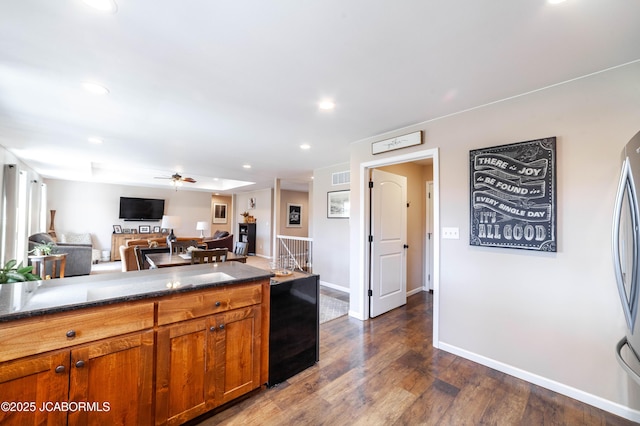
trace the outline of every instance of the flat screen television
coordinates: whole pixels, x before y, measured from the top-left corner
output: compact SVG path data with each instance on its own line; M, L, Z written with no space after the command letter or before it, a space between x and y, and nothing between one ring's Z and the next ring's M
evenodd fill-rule
M164 205L165 201L162 199L151 199L127 197L120 197L120 203L119 218L128 221L157 221L161 220L164 213Z

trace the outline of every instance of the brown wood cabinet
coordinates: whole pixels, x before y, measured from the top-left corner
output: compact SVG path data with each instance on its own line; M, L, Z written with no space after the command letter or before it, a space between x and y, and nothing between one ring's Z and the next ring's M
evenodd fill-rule
M154 335L152 330L125 336L100 340L94 343L54 352L20 359L2 364L0 371L0 401L9 401L15 411L0 411L0 424L17 425L31 424L72 425L101 424L152 424L153 360Z
M197 294L160 303L159 322L165 321L199 313L203 318L176 322L159 328L157 338L156 424L180 424L234 399L261 386L262 334L261 285L249 285L221 289L202 296ZM209 314L214 311L222 312L217 314Z
M0 425L47 424L51 425L120 424L180 424L262 386L268 379L269 279L225 286L99 307L88 308L0 323L1 348L0 357L0 401L13 403L14 410L0 410Z

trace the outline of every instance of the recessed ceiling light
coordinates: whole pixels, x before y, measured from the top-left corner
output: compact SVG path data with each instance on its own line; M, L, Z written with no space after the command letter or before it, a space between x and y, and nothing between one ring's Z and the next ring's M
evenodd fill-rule
M93 94L102 95L108 94L109 90L105 87L97 83L91 82L83 82L82 85L85 90Z
M117 10L117 5L114 0L83 0L84 3L93 8L100 11L104 12L115 13Z
M320 109L325 110L331 110L335 108L335 104L333 101L329 100L323 100L325 101L321 101L318 105Z
M304 143L305 144L301 144L300 147L303 150L308 150L312 147L308 144Z
M251 167L251 165L249 164L245 164L244 163L243 168L248 169L252 168Z
M102 144L103 142L104 141L100 138L94 137L90 137L89 136L88 141L94 144Z

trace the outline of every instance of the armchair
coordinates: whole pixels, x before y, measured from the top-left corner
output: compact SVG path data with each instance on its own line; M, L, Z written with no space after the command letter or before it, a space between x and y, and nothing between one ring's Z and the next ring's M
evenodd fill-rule
M207 249L222 248L227 248L228 252L233 252L233 235L225 231L216 231L212 238L203 239L203 243L207 245Z
M38 233L30 236L28 240L28 248L30 252L36 245L43 242L48 243L53 243L53 253L67 253L66 261L65 277L84 275L89 275L91 271L92 259L92 244L76 244L56 243L48 233Z

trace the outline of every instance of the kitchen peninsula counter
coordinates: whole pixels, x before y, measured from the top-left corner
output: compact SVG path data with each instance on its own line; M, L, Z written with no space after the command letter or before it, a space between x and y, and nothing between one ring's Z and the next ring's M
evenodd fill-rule
M268 380L270 285L271 272L237 262L224 262L216 265L199 265L0 285L0 400L15 404L15 410L0 411L0 424L108 424L181 424L263 386ZM45 405L55 403L66 404L67 410L41 410Z
M162 269L122 272L74 277L58 279L0 285L0 322L53 313L155 297L207 288L243 283L264 279L274 276L271 272L236 262L223 262L213 267L209 265L193 265Z

